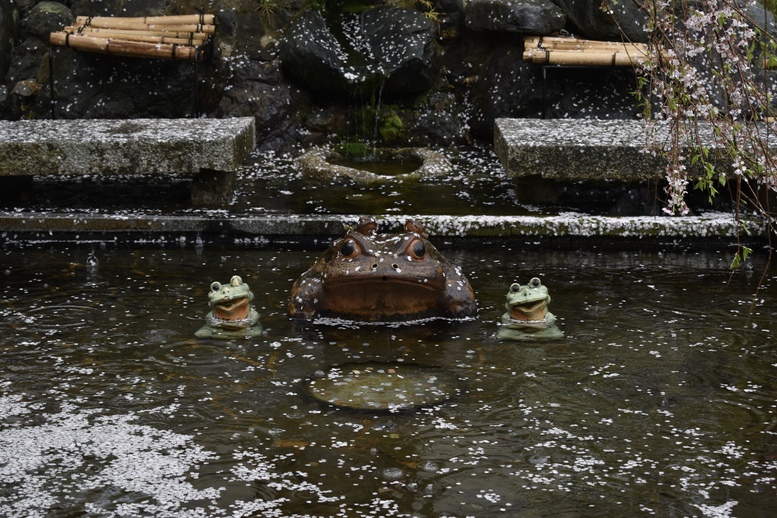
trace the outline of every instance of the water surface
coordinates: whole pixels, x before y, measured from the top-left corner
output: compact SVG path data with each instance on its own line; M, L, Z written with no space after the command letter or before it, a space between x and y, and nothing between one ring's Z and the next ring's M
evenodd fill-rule
M545 245L493 241L441 247L468 274L479 301L479 318L465 323L440 322L414 326L298 326L289 321L284 312L291 282L317 258L322 249L125 248L112 246L9 248L0 250L3 300L0 313L0 515L7 516L529 516L769 516L777 506L776 377L774 271L768 272L757 298L752 297L762 271L760 266L730 275L730 251L562 250ZM356 411L328 406L304 393L307 380L337 365L360 362L405 362L453 371L463 382L461 394L439 405L402 412ZM564 339L533 344L498 342L493 335L511 282L525 283L535 275L547 285ZM226 282L237 273L251 286L266 334L250 340L194 339L206 312L210 281Z

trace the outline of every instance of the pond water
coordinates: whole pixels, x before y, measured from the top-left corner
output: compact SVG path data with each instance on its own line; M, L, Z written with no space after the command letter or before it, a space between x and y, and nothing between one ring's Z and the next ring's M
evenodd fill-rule
M12 517L129 516L557 516L770 516L777 507L777 353L772 335L777 325L774 269L761 280L762 265L730 275L730 252L617 250L610 247L566 250L546 244L497 242L437 243L446 256L466 271L479 300L479 317L469 322L435 322L411 326L298 326L285 316L289 287L325 247L135 249L112 245L2 248L0 347L0 515ZM454 373L462 383L460 391L439 404L403 411L362 411L331 406L306 394L308 380L337 366L361 362L421 365ZM535 343L499 342L494 336L509 285L537 275L548 288L564 339ZM226 282L237 273L251 286L265 334L245 340L195 339L194 332L204 323L210 281Z
M350 214L391 214L398 215L443 214L466 215L474 214L501 215L542 213L547 211L517 204L512 180L504 173L493 151L471 148L438 150L452 164L450 174L443 178L431 178L418 181L406 181L399 179L379 185L358 185L345 181L322 186L320 181L312 181L304 178L293 156L280 156L264 153L253 154L239 173L233 202L227 207L230 214L239 215ZM0 208L17 213L31 211L70 211L109 212L134 216L140 211L148 214L187 215L203 211L191 208L188 179L161 176L134 178L95 175L91 177L38 178L19 195L0 192ZM345 164L395 177L408 171L390 160L387 164L353 163ZM412 160L405 159L403 165L415 165Z

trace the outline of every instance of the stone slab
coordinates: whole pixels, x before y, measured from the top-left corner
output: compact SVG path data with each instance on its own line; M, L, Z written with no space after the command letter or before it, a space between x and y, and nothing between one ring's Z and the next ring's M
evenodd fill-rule
M236 171L255 146L255 123L252 117L220 119L199 118L195 119L63 120L42 120L0 121L0 176L117 174L126 175L151 174L194 174L204 170L228 172Z
M635 120L554 119L496 119L494 143L496 153L506 172L516 178L532 176L558 180L621 180L634 181L661 178L665 175L666 160L656 154L646 151L647 134L645 121ZM665 127L657 126L655 142L665 141L667 132ZM706 145L712 145L711 132L702 128L702 137Z
M316 241L327 245L331 238L343 236L344 224L355 225L359 220L359 215L271 215L239 216L223 214L173 216L146 214L75 214L0 212L0 242L67 240L67 234L77 240L115 240L122 236L138 242L159 242L178 241L185 243L198 239L222 239L238 244L274 242ZM585 240L601 238L613 243L626 238L646 242L657 239L682 244L691 238L736 244L744 224L749 239L765 239L768 233L764 222L756 219L740 220L728 213L711 213L689 217L651 216L619 217L597 216L575 213L543 216L376 215L381 228L401 228L407 219L414 219L432 236L439 238L481 238L496 239L577 238Z

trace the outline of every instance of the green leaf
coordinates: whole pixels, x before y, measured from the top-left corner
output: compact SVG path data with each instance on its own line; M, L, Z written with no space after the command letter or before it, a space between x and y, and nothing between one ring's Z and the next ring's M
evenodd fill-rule
M730 266L730 269L737 269L740 267L741 263L741 258L739 252L735 253L734 257Z
M752 249L746 246L741 246L741 254L739 249L735 254L729 269L738 269L747 259L752 253Z

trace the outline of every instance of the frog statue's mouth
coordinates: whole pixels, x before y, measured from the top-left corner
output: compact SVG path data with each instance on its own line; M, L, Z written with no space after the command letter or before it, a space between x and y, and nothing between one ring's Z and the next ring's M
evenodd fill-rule
M332 280L326 283L326 309L335 310L340 314L371 321L379 321L390 315L397 317L419 317L436 309L445 286L444 280L440 282L434 281L421 282L411 279L382 275L377 275L371 278Z
M222 320L241 320L247 318L250 310L250 301L248 296L243 296L221 301L213 305L213 312L215 317Z
M544 319L547 312L548 301L545 297L539 300L525 302L518 304L510 304L510 316L512 320L527 321L538 321Z

